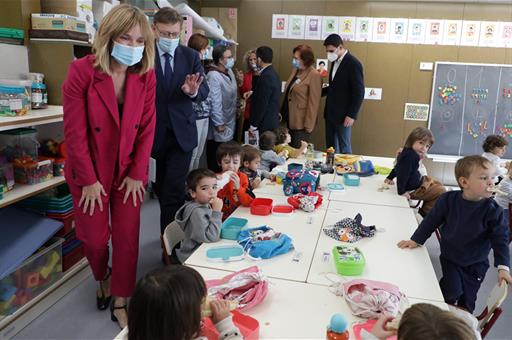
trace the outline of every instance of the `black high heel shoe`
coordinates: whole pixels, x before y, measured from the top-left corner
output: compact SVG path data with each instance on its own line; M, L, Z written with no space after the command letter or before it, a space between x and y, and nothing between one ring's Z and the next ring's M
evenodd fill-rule
M112 296L105 296L105 291L104 293L103 287L100 282L100 288L101 296L96 296L97 308L100 310L106 310L108 307L111 301ZM106 277L101 281L105 281L109 279L111 275L112 271L110 267L108 267Z
M128 314L127 305L125 304L122 306L115 306L115 300L112 300L111 304L110 305L111 319L113 322L117 322L120 329L123 329L119 323L119 321L117 317L115 316L114 311L120 309L124 309Z

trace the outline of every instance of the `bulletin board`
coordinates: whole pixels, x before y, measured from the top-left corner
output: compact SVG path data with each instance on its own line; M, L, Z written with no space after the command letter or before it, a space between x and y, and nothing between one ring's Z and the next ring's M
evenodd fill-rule
M512 65L458 63L444 62L436 62L435 67L430 107L429 127L435 137L435 143L428 153L433 157L437 155L446 156L463 156L483 153L482 144L487 135L499 134L512 143ZM504 158L512 159L512 147L507 150Z

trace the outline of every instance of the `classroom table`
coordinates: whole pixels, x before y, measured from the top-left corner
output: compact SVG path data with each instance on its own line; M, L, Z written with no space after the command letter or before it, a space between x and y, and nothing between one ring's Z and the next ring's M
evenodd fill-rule
M343 297L334 295L327 287L323 286L273 278L269 278L269 287L267 297L258 305L244 313L258 320L260 325L259 334L261 339L325 339L327 325L332 315L336 313L340 313L345 316L351 325L364 320L353 315ZM202 276L205 280L222 278L230 273L225 271L193 266ZM423 302L433 304L444 310L448 310L448 306L444 302L430 301L412 298L407 298L408 304L413 304ZM352 327L350 327L351 337L352 339ZM408 306L406 302L404 309ZM263 269L264 274L267 272Z
M411 209L407 209L378 205L374 205L334 201L330 201L324 221L324 226L332 225L346 217L354 218L357 213L362 213L362 225L375 225L379 231L372 238L365 238L352 244L361 250L366 260L366 265L363 273L360 277L368 279L383 281L396 284L405 295L416 298L437 301L443 301L443 297L426 247L419 247L415 249L400 249L396 245L400 240L409 239L418 225ZM308 277L307 282L324 285L330 285L333 278L341 279L341 276L325 273L337 273L331 253L334 246L343 243L327 236L321 231ZM344 279L352 279L347 275Z
M344 191L334 191L330 193L329 199L335 201L370 204L404 208L410 209L409 201L404 197L397 194L396 184L389 186L388 190L379 191L378 189L382 187L386 176L382 175L374 175L366 177L360 177L360 184L357 186L351 186L344 184L343 175L335 175L335 183L340 183L344 185Z
M188 259L184 264L208 268L225 270L234 272L253 265L257 265L264 269L268 276L283 279L305 282L307 277L316 244L323 222L328 203L326 199L322 206L309 214L297 208L291 216L286 217L273 215L263 216L251 215L249 207L240 207L230 216L249 219L247 227L255 227L265 225L269 226L280 232L284 233L292 238L295 249L285 254L268 259L260 260L254 260L247 258L241 261L227 262L213 262L208 260L206 256L207 249L221 245L235 244L235 241L221 239L221 241L214 243L203 243ZM274 204L287 204L285 195L278 196L266 194L265 197L274 199Z

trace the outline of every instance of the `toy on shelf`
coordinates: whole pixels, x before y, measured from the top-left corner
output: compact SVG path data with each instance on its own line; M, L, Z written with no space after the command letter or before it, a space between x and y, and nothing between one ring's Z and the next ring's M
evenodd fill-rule
M15 182L22 184L35 184L43 182L49 180L53 178L53 161L50 159L45 159L37 161L28 156L23 156L25 157L14 159L14 172Z

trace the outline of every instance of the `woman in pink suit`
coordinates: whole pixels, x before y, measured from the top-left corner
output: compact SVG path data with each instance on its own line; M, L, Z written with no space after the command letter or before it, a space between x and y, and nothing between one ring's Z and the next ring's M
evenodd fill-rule
M134 290L139 243L140 206L143 200L148 173L148 165L155 127L155 108L154 37L144 14L137 8L130 5L121 5L114 8L104 17L93 44L93 54L77 60L72 63L62 88L63 96L65 138L69 156L66 165L65 175L73 198L77 236L83 242L85 253L95 278L100 284L96 295L98 310L106 309L110 302L111 318L123 328L127 323L126 300ZM112 235L112 268L108 268L109 256L108 241Z

